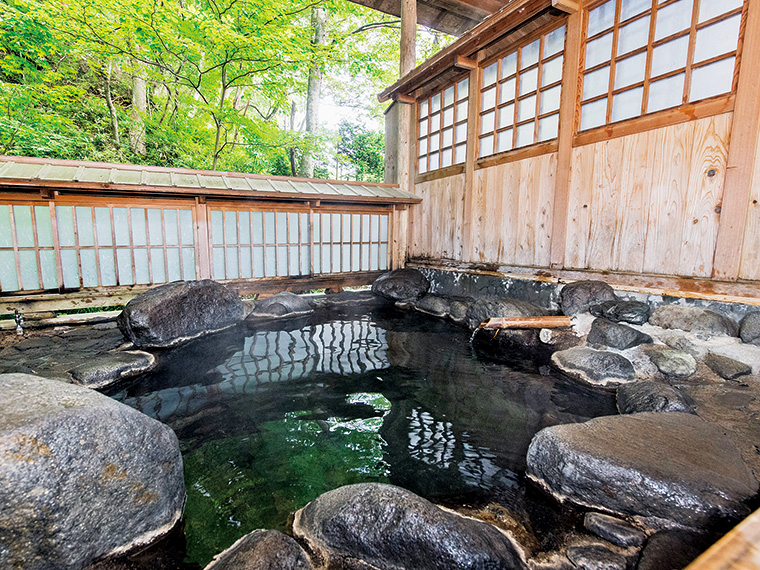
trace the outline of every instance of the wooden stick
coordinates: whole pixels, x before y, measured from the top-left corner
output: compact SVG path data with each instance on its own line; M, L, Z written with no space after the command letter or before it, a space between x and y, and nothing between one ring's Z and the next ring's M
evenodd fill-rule
M572 325L570 317L564 316L539 316L537 317L517 317L491 318L480 324L479 328L488 329L509 329L518 328L522 329L545 328L556 328L569 327Z

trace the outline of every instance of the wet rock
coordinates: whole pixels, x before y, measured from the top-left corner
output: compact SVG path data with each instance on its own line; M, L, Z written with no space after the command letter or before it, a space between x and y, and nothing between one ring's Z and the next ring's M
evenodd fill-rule
M637 570L682 570L697 558L710 544L710 537L702 533L680 529L672 529L659 532L650 537L642 551L637 568Z
M312 570L313 567L305 552L294 539L276 530L255 530L240 539L228 549L213 558L215 559L203 570Z
M293 528L296 537L305 541L310 551L315 552L331 567L364 569L375 568L406 568L418 570L459 569L484 570L517 570L527 568L524 560L511 539L493 526L446 511L404 489L384 484L369 483L345 486L322 495L296 513Z
M714 372L726 380L732 380L752 373L752 368L746 364L728 357L713 353L709 353L705 358L705 364Z
M527 456L527 475L559 499L626 516L654 517L697 528L725 519L733 520L746 516L750 511L746 503L758 493L758 483L745 463L738 448L722 431L693 415L680 413L641 413L629 415L599 417L584 423L553 426L542 430L532 439Z
M377 278L372 286L372 292L377 295L381 296L393 301L413 301L418 299L427 293L430 287L430 284L426 277L418 270L410 268L403 268L386 273Z
M623 556L601 545L588 544L568 547L567 552L567 556L574 565L580 570L626 570L627 566L627 559Z
M637 301L630 301L617 300L613 301L606 301L600 304L591 306L590 311L592 315L610 320L616 322L624 322L641 325L647 322L650 315L650 307L645 303Z
M415 309L420 312L441 318L450 318L455 321L460 321L465 318L469 305L473 302L473 298L459 297L450 297L441 295L427 294L415 303Z
M80 365L70 371L75 382L84 386L95 389L103 388L124 379L147 372L156 366L157 360L152 354L141 351L125 351L121 352L110 352L99 356L90 361Z
M646 534L625 521L618 518L603 514L594 512L587 512L584 518L584 526L591 533L620 547L638 547L642 545L646 538Z
M476 329L483 322L490 318L499 317L519 317L542 316L547 314L546 310L533 304L515 299L507 298L501 299L479 299L469 305L463 323L471 329Z
M0 567L33 570L75 569L84 567L99 558L116 555L151 542L171 529L181 516L185 495L181 457L176 436L169 427L93 390L31 375L10 374L0 376L0 503Z
M643 344L648 344L653 342L651 337L629 326L617 323L601 318L596 318L593 323L587 338L588 344L597 344L623 350Z
M676 305L663 305L654 310L649 319L650 324L666 329L678 329L690 332L701 333L708 335L719 335L738 336L738 328L735 322L721 314L697 307Z
M141 349L170 347L192 339L236 325L244 318L245 311L243 303L235 292L211 280L175 282L155 287L133 298L126 306L118 318L118 325L125 338Z
M583 339L572 330L564 329L541 329L539 332L539 339L541 343L550 347L555 351L562 350L566 350L570 348L576 347L583 343Z
M755 311L747 314L742 320L740 324L740 331L739 335L743 342L749 344L760 345L760 311Z
M370 290L361 290L359 291L343 291L338 293L325 295L320 304L326 308L343 308L348 309L359 308L366 309L378 306L386 305L388 301L375 295Z
M635 377L635 371L631 362L622 355L606 351L600 351L583 347L577 347L554 353L551 358L552 364L560 371L570 377L593 386L609 387L632 381Z
M548 351L539 339L539 331L535 329L499 329L495 330L477 329L472 338L472 344L479 356L508 365L514 368L532 372L536 370L536 366L548 362Z
M280 292L257 303L251 315L251 318L261 318L284 317L302 315L313 311L311 304L304 298L290 292Z
M621 414L631 414L643 412L680 412L694 414L693 402L683 393L669 385L654 381L640 381L620 386L617 390L617 406Z
M693 375L697 369L697 363L693 356L686 352L664 348L657 348L648 352L649 358L661 373L671 377L684 378Z
M613 301L617 300L614 290L606 283L602 281L580 281L563 286L561 291L559 304L563 314L569 316L589 311L590 307L600 304L607 301Z

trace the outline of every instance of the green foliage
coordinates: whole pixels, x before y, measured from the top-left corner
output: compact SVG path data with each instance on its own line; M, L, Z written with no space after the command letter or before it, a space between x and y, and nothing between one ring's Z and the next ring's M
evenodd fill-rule
M354 125L344 121L339 128L339 140L337 148L340 157L353 166L356 180L382 182L384 175L384 138L383 133L370 131L359 125Z

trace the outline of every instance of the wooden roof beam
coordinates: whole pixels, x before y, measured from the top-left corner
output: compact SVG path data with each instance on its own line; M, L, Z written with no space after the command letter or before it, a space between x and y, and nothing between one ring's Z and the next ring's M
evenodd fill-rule
M580 9L579 2L572 0L552 0L552 6L557 9L570 14L576 13Z

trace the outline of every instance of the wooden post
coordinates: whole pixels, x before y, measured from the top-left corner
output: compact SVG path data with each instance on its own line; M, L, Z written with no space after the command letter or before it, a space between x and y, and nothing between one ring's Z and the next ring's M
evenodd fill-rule
M569 16L567 22L565 55L559 121L559 129L557 159L557 170L555 181L550 264L555 268L564 266L567 235L567 219L572 168L573 148L572 141L575 133L578 102L578 91L581 55L580 50L582 39L582 11L576 11Z
M411 191L413 182L410 164L414 142L412 134L412 104L396 102L399 108L398 115L398 169L397 173L399 186L402 190ZM416 67L416 42L417 20L417 7L416 0L402 0L401 9L400 77L404 77Z
M473 261L474 251L473 252L474 234L473 220L474 214L474 195L475 163L477 159L479 125L480 101L480 74L479 65L470 71L469 77L467 146L465 168L465 180L462 234L463 232L461 260L465 262Z
M751 188L760 131L760 40L760 0L749 0L743 50L741 55L739 76L729 149L720 220L713 266L713 278L734 281L739 276Z
M211 250L210 230L208 222L208 214L205 196L203 200L196 198L195 210L196 228L195 234L196 242L196 279L202 279L212 278L211 264L210 260Z

